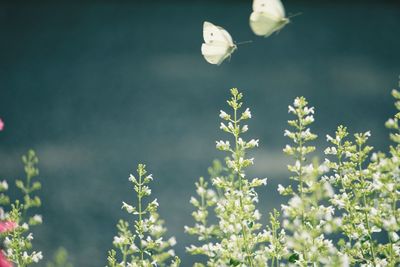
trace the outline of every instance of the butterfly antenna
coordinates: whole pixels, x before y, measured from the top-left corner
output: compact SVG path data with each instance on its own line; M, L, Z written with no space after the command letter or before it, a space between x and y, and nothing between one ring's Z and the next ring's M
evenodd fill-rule
M236 45L240 45L254 42L251 40L247 40L249 41L244 41L237 43L236 44Z
M288 18L291 18L299 16L303 14L302 12L299 12L288 16Z

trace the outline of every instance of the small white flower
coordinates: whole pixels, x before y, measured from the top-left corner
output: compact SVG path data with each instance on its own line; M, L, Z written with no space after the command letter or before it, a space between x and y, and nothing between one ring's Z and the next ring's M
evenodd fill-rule
M221 121L220 128L221 129L226 132L229 132L229 130L227 126L223 123Z
M285 190L285 188L280 184L278 184L278 188L277 190L281 195Z
M145 195L150 195L151 193L151 189L149 187L145 186L142 187L143 193L147 194Z
M332 203L340 208L344 208L345 206L345 200L344 202L343 198L339 197L338 195L334 195L334 196L331 201L332 201ZM347 197L347 194L346 195Z
M4 181L0 182L0 190L4 190L2 191L8 190L8 184L6 180L2 180Z
M230 119L230 115L229 115L225 112L222 110L220 110L220 114L219 117L225 120L229 120Z
M151 205L154 205L155 207L159 207L159 204L157 199L154 199L151 203Z
M31 256L32 257L32 261L36 263L38 262L43 258L42 253L43 252L33 252Z
M349 258L347 254L345 254L341 257L342 263L341 267L348 267L350 266L350 262Z
M331 197L334 195L334 191L333 188L329 182L324 182L323 185L323 187L327 195L327 196Z
M5 237L4 242L4 244L6 247L10 246L11 242L12 241L8 238L10 237Z
M302 203L302 201L300 197L296 195L294 196L290 199L288 204L293 208L296 209L301 207Z
M28 240L33 240L34 238L32 233L29 233L27 237Z
M314 114L314 107L310 107L309 109L309 107L305 107L304 110L305 113L308 114Z
M33 221L39 224L41 224L43 222L42 217L42 216L37 214L32 217Z
M171 237L168 241L169 245L171 246L175 246L176 245L176 241L175 237Z
M327 155L336 155L337 153L337 151L336 147L329 147L325 149L324 153Z
M171 256L175 256L175 254L174 250L171 249L166 252Z
M113 240L113 243L116 245L122 245L127 243L127 239L123 236L115 236Z
M228 125L228 127L229 131L233 133L235 130L235 126L231 123L233 122L229 122Z
M225 141L219 140L221 141L216 141L216 147L218 150L227 151L230 149L230 145L229 141L223 142Z
M22 257L26 262L29 258L29 256L26 251L24 251Z
M393 230L397 228L397 224L396 220L394 216L392 216L388 219L383 220L383 225L386 230L390 230L394 229Z
M330 135L326 135L326 139L328 142L332 142L334 140Z
M135 177L131 174L130 173L129 181L134 182L132 183L137 183L137 181Z
M374 232L372 233L377 232L381 232L381 229L378 227L374 225L374 226L371 227L371 232Z
M137 252L138 251L138 247L133 243L130 245L130 249L134 252Z
M399 239L399 235L395 232L390 232L390 236L393 242L397 242Z
M307 116L306 116L304 120L306 121L304 122L308 124L314 122L314 117L311 115Z
M242 147L243 145L244 147L245 143L242 138L239 138L237 144L238 142L238 145Z
M259 145L259 141L258 139L256 140L253 139L248 142L247 143L246 148L251 148L258 147Z
M294 107L299 107L300 105L300 99L298 98L297 97L294 101Z
M252 117L251 113L249 108L246 108L245 112L243 112L241 118L243 119L247 119Z
M204 195L206 193L206 189L203 187L198 187L196 190L197 194L200 196Z
M390 118L386 123L386 125L388 128L392 128L396 126L396 123L394 119Z
M134 213L136 211L135 207L132 206L124 202L121 203L123 203L122 208L123 209L124 209L129 213Z
M288 113L292 113L295 114L296 112L296 111L293 107L289 105L288 108Z
M253 215L255 220L260 220L261 216L260 212L257 210L255 210Z

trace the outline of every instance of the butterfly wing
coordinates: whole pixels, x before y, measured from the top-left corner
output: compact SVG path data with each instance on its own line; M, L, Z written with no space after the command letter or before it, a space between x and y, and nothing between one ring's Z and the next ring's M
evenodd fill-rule
M213 64L220 65L224 60L230 56L232 52L228 51L230 50L226 46L215 44L207 44L203 43L201 49L202 54L208 63Z
M230 47L233 47L234 45L233 40L231 36L226 30L221 27L219 27L220 30L222 35L223 35L227 43Z
M254 0L253 3L253 10L254 12L265 13L269 14L270 16L275 18L280 19L285 17L285 11L282 2L279 0Z
M256 35L267 37L273 33L281 29L288 23L288 19L285 17L285 13L284 8L280 0L253 0L253 12L250 17L250 26L253 31Z
M281 28L279 21L263 13L253 12L250 17L250 26L252 30L256 35L268 37L270 35L274 32Z
M221 27L216 26L213 24L209 22L205 21L203 25L203 36L205 43L219 43L223 44L228 45L232 43L232 39L227 31L225 30Z

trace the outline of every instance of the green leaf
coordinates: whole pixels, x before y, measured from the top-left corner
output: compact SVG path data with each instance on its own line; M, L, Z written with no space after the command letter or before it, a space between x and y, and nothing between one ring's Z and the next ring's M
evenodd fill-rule
M241 262L237 260L231 258L229 262L229 265L232 266L238 266Z
M289 258L288 260L290 263L294 263L299 260L299 255L297 253L293 253Z

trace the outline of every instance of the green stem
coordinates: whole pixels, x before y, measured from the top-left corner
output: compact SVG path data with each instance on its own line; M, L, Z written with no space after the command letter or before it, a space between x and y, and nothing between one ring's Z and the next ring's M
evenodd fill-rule
M236 164L239 165L239 152L238 139L238 135L237 128L238 130L237 122L238 124L237 117L237 108L234 108L234 126L235 148L235 152ZM251 267L255 266L253 264L252 258L250 254L247 237L246 225L243 224L243 220L241 220L241 224L243 232L243 236L244 244L246 252L249 265ZM239 167L237 172L239 183L239 191L242 192L242 178L240 174L241 169ZM244 214L244 209L243 205L242 196L241 195L239 199L240 203L241 213Z
M31 176L29 172L27 172L27 177L25 191L25 195L26 199L30 200L30 185L32 176ZM21 220L25 220L28 208L28 206L26 202L24 206L23 205L22 216ZM28 169L31 169L30 165ZM29 163L28 163L29 165L31 164Z
M204 195L207 193L203 193L202 195L201 193L201 210L203 213L207 211L207 208L205 203L205 199ZM205 228L206 229L207 227L207 220L205 217L203 220L202 218L202 223ZM205 236L205 239L208 239L209 238L207 230ZM204 183L203 183L201 185L204 189Z
M366 209L367 207L367 203L365 191L365 182L364 178L362 174L362 160L361 156L362 152L361 145L359 145L358 148L359 156L358 163L361 185L362 183L362 199L364 208L363 211L368 233L369 241L370 252L371 252L373 262L375 265L376 260L375 259L375 253L372 242L372 232L370 227L368 213Z
M277 235L278 237L277 232L277 228L275 224L275 223L272 224L273 236L274 242L275 242L278 240ZM276 259L276 266L278 267L279 265L279 261L278 257L274 256L273 259L271 266L273 267L274 265L275 257Z
M347 192L346 188L343 182L343 167L342 156L342 152L339 153L339 150L340 152L342 147L341 140L338 144L338 172L340 181L340 185L346 194ZM354 229L356 229L356 225L354 224L354 220L352 220L353 216L353 214L350 209L349 212L351 220L351 223ZM347 236L348 239L350 244L352 244L352 238L349 236Z
M300 194L303 205L301 212L303 226L305 224L304 209L304 203L303 201L305 200L304 191L303 171L304 158L303 149L303 144L304 146L303 140L301 136L301 132L305 129L304 128L302 121L302 119L299 115L298 120L299 118L299 127L298 129L300 134L299 135L299 149L300 151L297 160L299 160L300 164L299 177L298 175L299 182L299 186Z
M126 253L127 245L124 245L123 249L122 250L123 259L122 260L123 264L126 265L127 251Z
M304 162L303 143L304 145L303 140L301 136L301 134L304 129L304 127L302 122L302 118L299 114L298 118L299 122L299 129L298 127L299 133L299 149L300 151L297 160L299 160L300 164L299 175L298 177L299 181L299 185L300 195L302 203L301 212L301 217L303 226L305 226L304 204L305 198L304 191L303 166ZM307 261L306 253L306 249L307 248L303 247L303 252L304 260Z
M144 255L143 246L141 241L143 234L143 230L142 211L142 175L140 172L139 177L139 181L138 186L139 188L137 196L138 196L138 206L139 220L139 224L140 226L138 230L140 236L139 245L140 249L140 253L141 265L143 265L144 259Z

